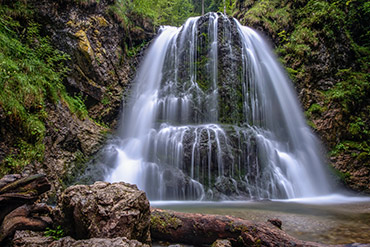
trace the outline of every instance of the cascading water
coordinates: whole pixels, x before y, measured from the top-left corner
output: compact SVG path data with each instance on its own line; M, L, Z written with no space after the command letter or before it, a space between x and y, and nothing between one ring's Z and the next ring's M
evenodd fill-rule
M119 140L109 145L112 155L108 160L114 163L114 169L109 170L106 176L107 181L124 181L137 184L152 200L181 199L289 198L315 196L330 193L330 188L320 153L318 143L305 123L298 102L289 82L269 48L256 32L221 14L211 13L201 17L191 18L180 28L164 27L150 48L137 74L131 102L123 115L121 126Z

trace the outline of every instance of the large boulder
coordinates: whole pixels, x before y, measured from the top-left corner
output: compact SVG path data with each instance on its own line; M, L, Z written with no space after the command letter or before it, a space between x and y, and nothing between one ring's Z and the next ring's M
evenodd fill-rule
M64 191L59 201L56 211L56 219L63 227L67 234L77 239L98 238L107 238L126 237L129 239L135 239L143 243L151 243L150 232L150 209L149 202L144 192L137 189L136 185L131 185L123 182L110 184L106 182L97 182L92 185L78 185L70 187Z

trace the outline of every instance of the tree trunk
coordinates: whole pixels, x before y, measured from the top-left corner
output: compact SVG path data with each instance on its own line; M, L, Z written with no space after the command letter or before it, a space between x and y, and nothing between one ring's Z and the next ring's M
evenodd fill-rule
M192 244L198 246L205 244L211 244L218 239L229 239L233 246L321 246L320 244L298 240L290 236L283 231L270 224L258 223L234 217L213 215L205 215L193 213L184 213L151 208L151 234L153 239L161 240L176 243Z

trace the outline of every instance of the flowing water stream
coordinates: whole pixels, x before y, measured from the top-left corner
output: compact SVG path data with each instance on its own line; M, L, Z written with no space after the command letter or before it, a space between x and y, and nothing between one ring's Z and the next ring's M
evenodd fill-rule
M222 14L210 13L204 16L191 18L181 27L163 27L147 52L134 80L130 100L123 111L118 132L103 149L89 176L112 182L123 181L135 184L147 194L153 206L191 212L226 214L248 219L265 222L269 218L279 217L283 222L283 229L297 238L331 244L351 243L355 242L370 243L370 199L331 196L336 190L330 181L320 144L307 126L295 93L284 71L279 64L269 46L257 32Z
M265 222L269 219L279 218L282 222L282 229L290 235L302 240L334 245L339 244L343 244L360 243L365 245L351 245L362 247L369 246L370 240L370 202L369 198L351 198L339 195L332 195L327 197L313 198L306 200L255 201L204 202L176 202L170 201L152 202L151 206L183 212L229 215L257 222Z
M240 24L237 20L215 13L210 13L204 16L188 19L182 27L163 27L146 54L135 80L130 102L124 112L119 135L110 145L107 159L114 166L106 172L106 181L124 181L136 184L145 191L151 200L180 200L266 198L291 198L317 196L330 193L332 189L324 167L320 145L305 123L302 112L291 84L269 47L257 32Z

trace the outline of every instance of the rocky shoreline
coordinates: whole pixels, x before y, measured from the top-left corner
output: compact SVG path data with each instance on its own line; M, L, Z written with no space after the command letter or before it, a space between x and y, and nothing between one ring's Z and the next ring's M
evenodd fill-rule
M177 243L199 246L319 246L326 246L321 244L299 240L285 233L281 228L281 223L277 218L264 223L259 223L234 217L188 213L182 213L166 210L151 208L145 193L133 185L122 182L116 183L96 182L92 185L77 185L69 187L59 196L57 205L53 207L40 202L41 195L50 189L50 184L44 175L38 174L23 178L19 175L7 175L0 179L0 240L1 246L20 246L24 247L43 246L82 246L105 246L109 247L122 246L132 247L151 246L153 241L166 243L166 245ZM362 244L349 246L367 246Z

